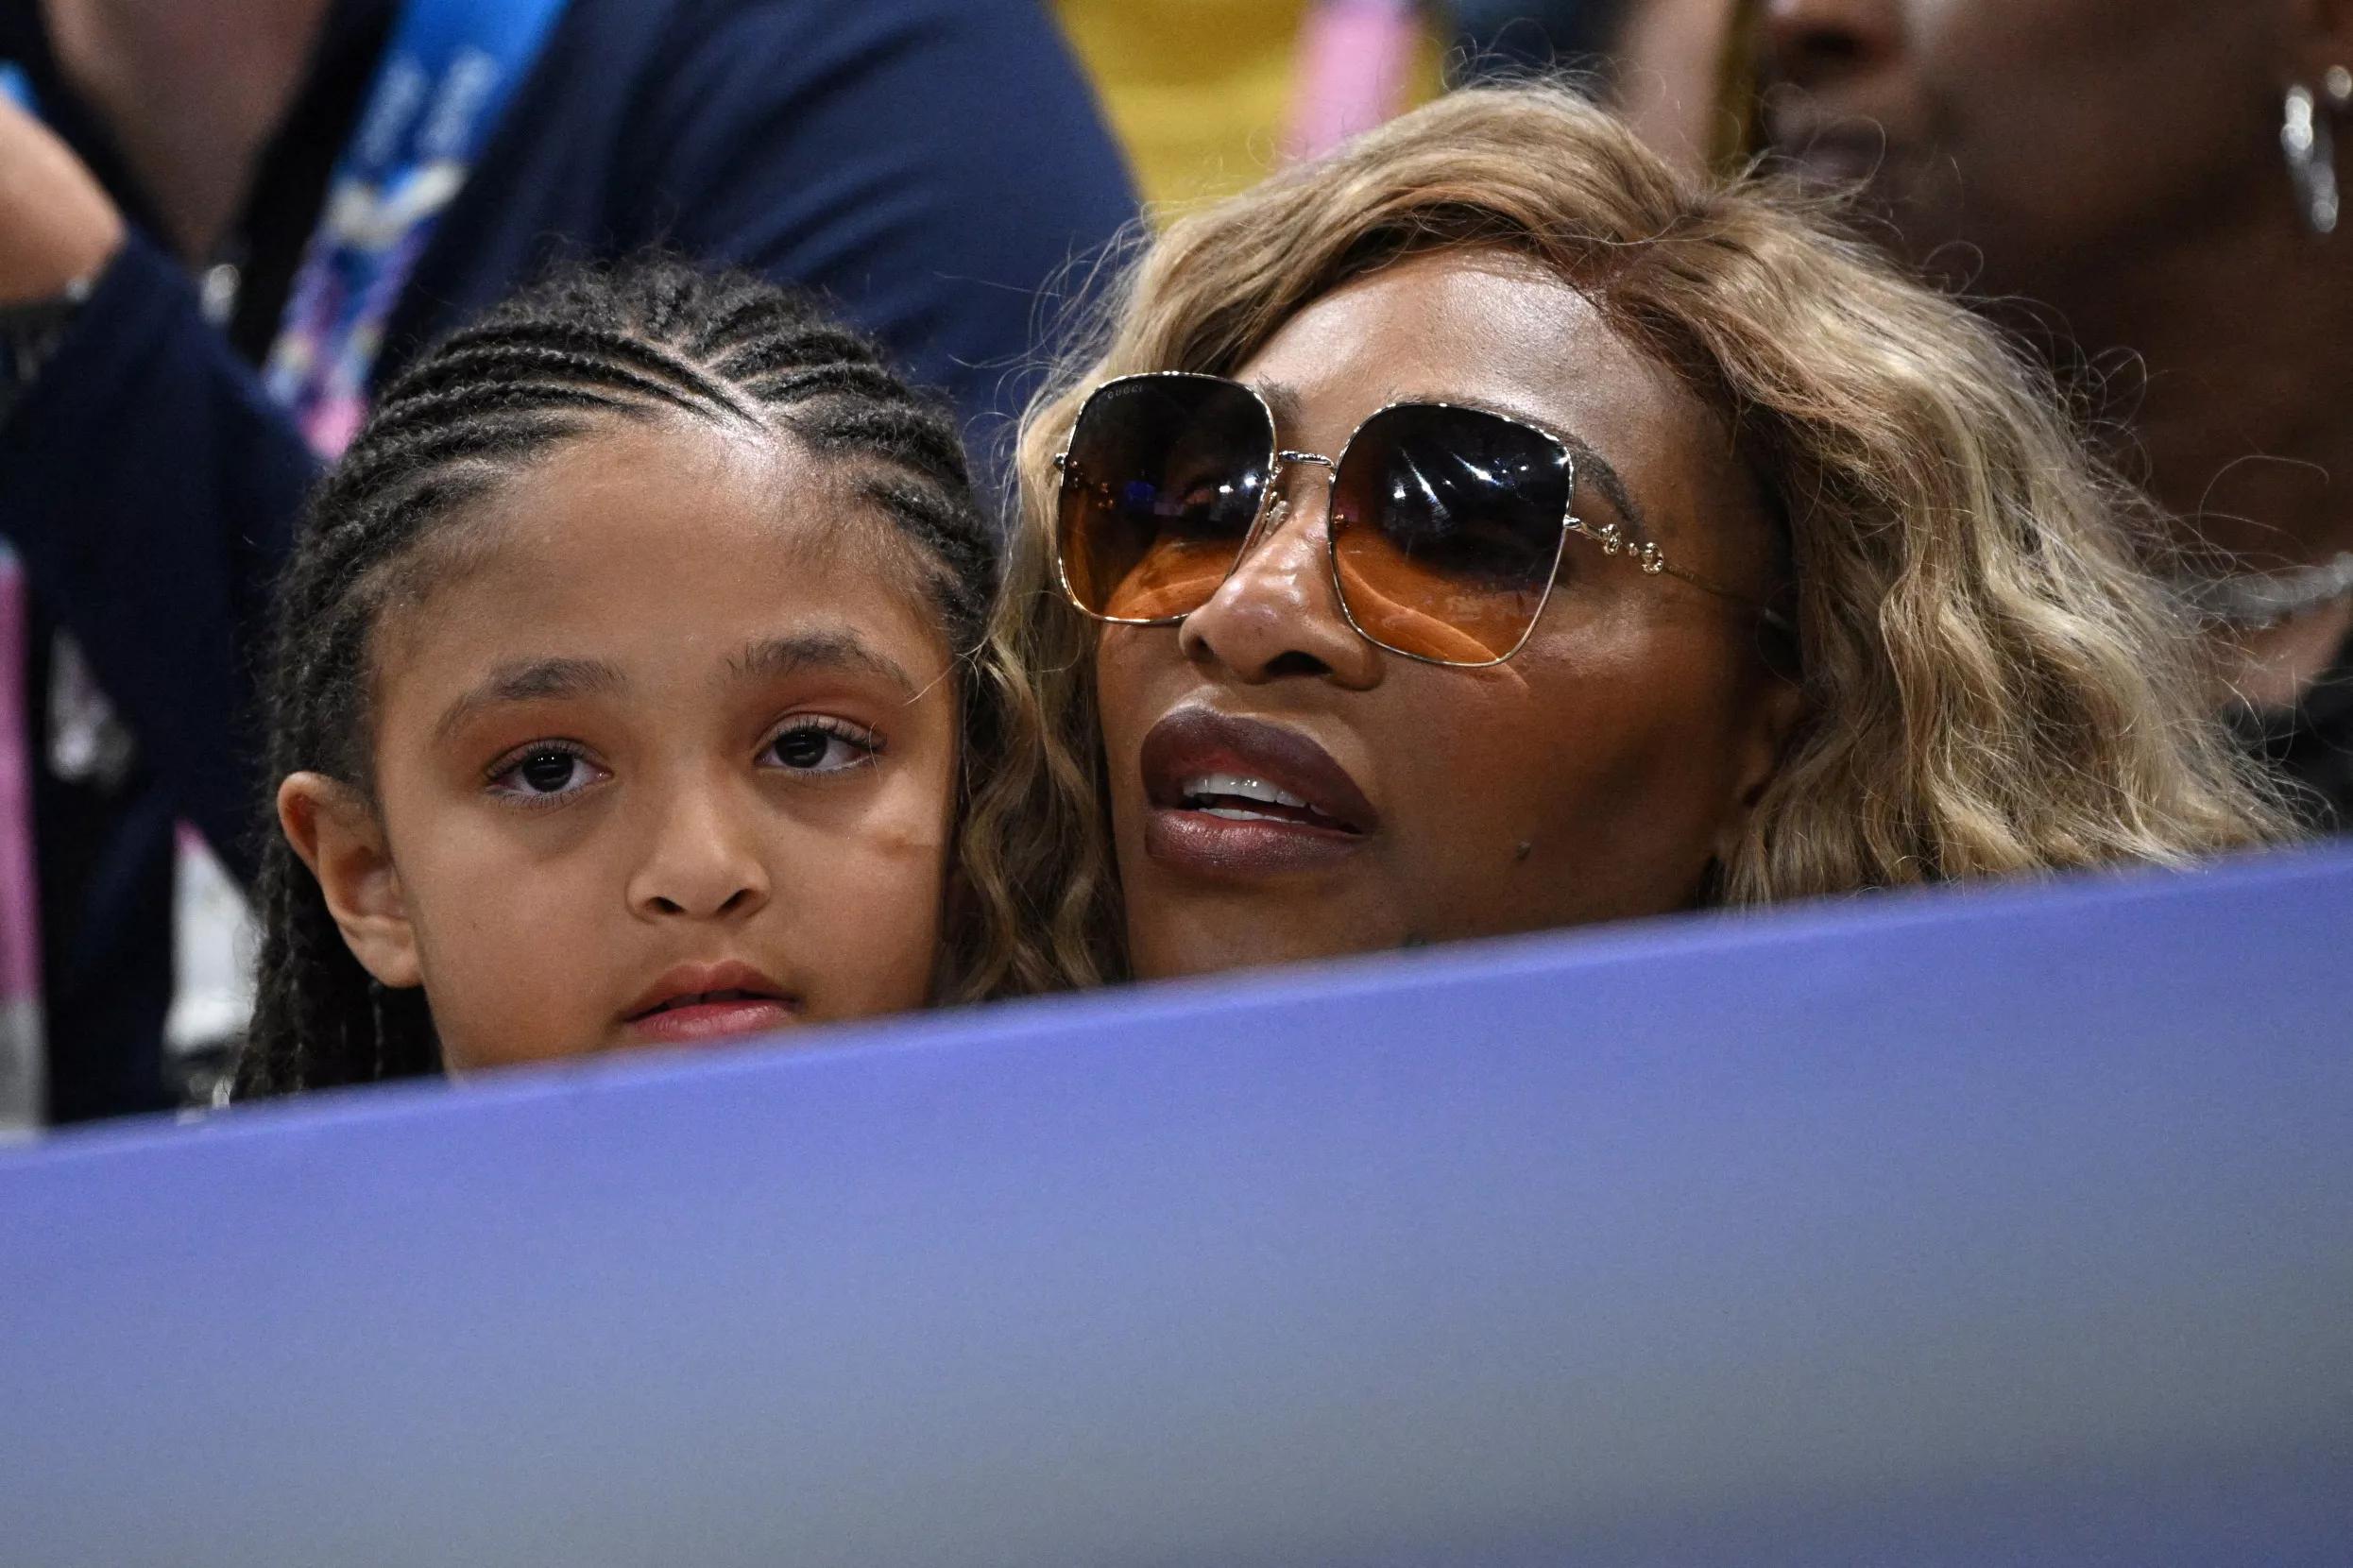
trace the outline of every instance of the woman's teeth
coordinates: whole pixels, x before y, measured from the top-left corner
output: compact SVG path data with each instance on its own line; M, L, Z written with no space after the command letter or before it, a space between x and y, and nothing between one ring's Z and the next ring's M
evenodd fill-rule
M1240 821L1297 821L1296 816L1252 810L1242 802L1253 802L1285 808L1294 812L1311 810L1304 799L1261 780L1247 776L1218 773L1185 780L1183 793L1186 807L1223 819Z

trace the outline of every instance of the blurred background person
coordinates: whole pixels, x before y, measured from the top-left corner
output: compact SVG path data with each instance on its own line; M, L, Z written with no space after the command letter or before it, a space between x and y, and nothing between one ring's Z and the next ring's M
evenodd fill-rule
M1435 94L1441 87L1441 42L1436 14L1412 0L1056 0L1054 10L1095 83L1149 205L1165 209L1221 196L1247 187L1305 145L1292 136L1291 125L1311 110L1315 124L1373 123Z
M1745 122L1746 93L1729 93L1728 85L1737 81L1745 89L1751 78L1741 46L1753 36L1753 28L1735 26L1744 0L1619 0L1603 43L1611 103L1650 145L1687 170L1719 167L1748 153L1749 138Z
M1611 41L1627 0L1056 0L1055 10L1100 91L1148 201L1166 211L1239 192L1287 161L1317 155L1452 86L1497 76L1594 68Z
M1604 63L1602 58L1614 42L1626 0L1455 0L1448 6L1453 42L1464 57L1456 75L1464 80L1562 70L1589 71Z
M993 415L1018 407L1040 285L1133 216L1123 166L1050 19L1030 0L863 0L854 7L695 0L0 0L0 535L14 551L0 581L0 998L7 1119L71 1119L166 1104L162 1048L173 988L175 821L189 821L242 878L257 775L252 678L263 604L306 488L355 426L369 390L438 330L505 294L559 252L622 253L656 243L825 291L923 381L949 390L984 443Z
M2306 787L2314 814L2341 828L2353 824L2353 236L2341 220L2341 157L2353 153L2353 4L2339 0L1763 0L1749 8L1762 86L1759 124L1772 152L1826 184L1859 184L1911 260L2024 331L2063 366L2085 366L2123 456L2177 526L2177 576L2210 617L2227 658L2248 741Z

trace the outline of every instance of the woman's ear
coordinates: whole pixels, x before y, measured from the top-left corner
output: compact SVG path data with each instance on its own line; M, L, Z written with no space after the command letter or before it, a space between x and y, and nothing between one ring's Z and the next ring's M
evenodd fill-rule
M379 981L390 988L415 987L422 982L415 935L380 821L367 800L354 788L316 772L297 772L282 781L276 798L281 827L288 842L315 878L327 906L353 957Z
M1735 790L1714 847L1717 862L1727 864L1746 835L1748 818L1780 769L1791 739L1804 713L1804 691L1797 678L1768 673L1760 679L1743 728L1735 738L1739 750Z

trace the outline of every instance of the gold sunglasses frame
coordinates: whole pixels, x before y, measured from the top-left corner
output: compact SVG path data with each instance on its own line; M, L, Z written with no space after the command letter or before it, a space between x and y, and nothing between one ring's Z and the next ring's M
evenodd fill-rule
M1323 469L1327 492L1359 434L1375 419L1397 408L1425 408L1471 412L1500 420L1540 437L1556 451L1568 482L1560 527L1539 602L1515 643L1497 656L1475 662L1440 658L1395 647L1366 630L1354 614L1340 574L1337 540L1327 510L1324 531L1325 554L1335 599L1352 631L1378 649L1419 662L1450 669L1489 669L1511 659L1528 642L1549 602L1572 534L1599 544L1611 557L1630 552L1645 575L1670 575L1716 596L1746 604L1756 602L1671 565L1655 542L1631 538L1615 523L1590 525L1576 515L1577 452L1561 437L1521 417L1468 403L1403 400L1381 405L1356 425L1337 457L1279 447L1279 426L1272 407L1255 388L1236 379L1202 372L1168 370L1134 373L1107 380L1091 390L1073 421L1071 435L1051 461L1062 481L1058 490L1053 543L1056 576L1066 599L1083 614L1105 623L1144 626L1177 625L1193 612L1148 618L1111 617L1083 604L1069 581L1060 500L1075 482L1070 468L1070 441L1097 400L1109 390L1142 382L1171 379L1208 383L1244 392L1260 409L1270 435L1266 486L1252 520L1219 586L1232 577L1263 537L1268 520L1283 500L1280 479L1285 467L1305 465Z

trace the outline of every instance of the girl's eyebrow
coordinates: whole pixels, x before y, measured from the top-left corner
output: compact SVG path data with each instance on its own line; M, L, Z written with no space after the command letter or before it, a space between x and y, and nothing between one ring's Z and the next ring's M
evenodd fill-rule
M446 738L470 717L487 707L509 703L565 698L615 691L627 684L618 668L600 660L564 657L512 662L495 668L485 680L454 701L435 724L435 738Z
M917 694L915 683L899 665L854 633L845 629L790 634L753 642L729 661L729 674L736 679L780 677L810 669L851 670L878 675L896 686L912 698Z

